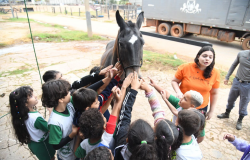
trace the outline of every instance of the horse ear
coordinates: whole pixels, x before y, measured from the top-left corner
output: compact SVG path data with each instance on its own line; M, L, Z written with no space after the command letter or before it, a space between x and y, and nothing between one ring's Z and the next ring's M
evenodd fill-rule
M125 30L126 24L123 18L120 16L119 11L118 9L116 12L116 19L118 26L119 24L120 30L121 32L124 28Z
M144 22L144 12L143 11L138 15L136 24L139 30L141 27L142 22Z

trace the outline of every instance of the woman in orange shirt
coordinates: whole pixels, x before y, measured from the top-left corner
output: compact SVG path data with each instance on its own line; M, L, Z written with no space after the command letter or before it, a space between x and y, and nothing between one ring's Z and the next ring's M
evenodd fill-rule
M207 120L211 119L211 118L213 114L218 96L218 90L220 83L220 74L218 70L214 68L215 62L215 53L213 48L209 46L203 46L197 54L194 60L194 62L189 63L179 66L177 71L173 79L172 80L172 86L174 89L176 93L176 97L181 99L186 92L190 90L194 90L201 93L203 97L204 100L202 105L195 109L204 110L207 112ZM207 111L208 103L210 98L210 107L208 113Z

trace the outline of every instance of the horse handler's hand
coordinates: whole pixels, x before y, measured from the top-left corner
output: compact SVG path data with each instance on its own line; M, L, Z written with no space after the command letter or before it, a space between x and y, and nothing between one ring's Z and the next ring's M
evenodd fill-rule
M231 134L228 134L228 133L224 135L223 140L228 139L228 141L233 142L235 140L235 136Z
M230 80L225 79L224 82L225 85L228 85L228 81Z

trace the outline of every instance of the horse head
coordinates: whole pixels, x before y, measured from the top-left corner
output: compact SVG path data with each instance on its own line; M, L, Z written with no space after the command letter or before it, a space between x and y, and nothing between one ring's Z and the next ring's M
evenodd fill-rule
M140 13L137 19L136 23L130 22L132 21L125 22L123 18L120 16L119 11L116 11L116 19L118 26L119 24L120 29L117 36L113 50L113 55L114 53L112 65L113 64L114 65L118 58L123 67L125 74L126 75L127 75L135 70L138 74L143 61L143 50L144 40L139 30L140 30L141 25L144 20L144 16L143 12Z

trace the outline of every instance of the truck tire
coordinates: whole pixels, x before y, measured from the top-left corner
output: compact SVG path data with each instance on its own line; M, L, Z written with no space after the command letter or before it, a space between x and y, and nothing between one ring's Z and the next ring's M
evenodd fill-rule
M171 25L167 23L162 23L158 26L158 30L159 34L164 35L168 35L170 31Z
M183 28L180 24L176 24L172 26L171 29L170 34L171 32L171 36L180 38L184 36L183 29Z
M242 49L245 50L250 50L250 36L249 36L245 38L242 43Z

